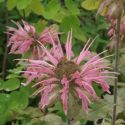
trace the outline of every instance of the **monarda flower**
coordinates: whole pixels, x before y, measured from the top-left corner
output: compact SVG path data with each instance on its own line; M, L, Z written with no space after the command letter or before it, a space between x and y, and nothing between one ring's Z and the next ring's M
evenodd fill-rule
M111 19L109 18L107 19L110 24L110 27L107 35L109 36L111 41L108 46L108 47L110 50L111 52L115 47L115 45L117 40L115 39L117 39L116 36L116 31L117 19ZM121 20L120 27L120 40L119 47L122 48L125 40L125 34L124 36L125 32L125 16L123 16Z
M116 19L123 13L125 1L123 0L102 0L102 1L98 9L97 14L99 14L99 13L111 18Z
M36 41L38 41L43 44L52 44L52 40L56 41L58 39L58 35L59 33L57 31L57 27L56 29L53 25L43 30L44 31L38 34L35 29L35 27L31 25L24 21L22 21L23 23L22 27L21 24L14 22L17 26L17 28L8 27L8 34L12 36L10 37L8 42L8 46L11 46L10 53L19 54L23 54L29 51L33 52L31 53L32 57L30 58L35 59L40 59L42 57L43 53L42 48L38 45L40 44Z
M115 78L112 76L108 74L113 74L114 72L107 71L110 69L110 68L106 62L105 58L110 57L108 56L102 58L99 56L105 52L105 51L97 55L95 55L89 51L90 45L91 47L92 42L88 41L81 52L78 57L75 57L73 52L72 49L72 32L68 32L68 35L67 40L65 46L65 51L64 53L59 40L57 44L53 43L53 51L48 51L48 50L42 43L41 46L46 55L45 60L33 60L27 60L30 62L29 65L31 67L31 71L24 71L24 74L27 76L28 80L25 85L29 84L31 80L35 80L37 81L33 86L38 88L38 90L33 94L35 95L40 94L41 96L41 100L39 104L39 108L43 109L55 102L56 102L57 99L61 100L65 114L67 114L68 108L69 98L69 94L73 95L75 100L76 99L81 100L82 106L83 111L87 112L88 110L88 105L92 102L98 99L98 97L93 87L93 84L97 84L102 87L103 91L106 92L110 93L109 88L109 86L106 80L109 78Z
M33 43L34 42L35 32L36 32L34 27L23 21L23 26L22 26L18 23L13 22L17 25L17 28L9 27L8 28L8 34L12 35L11 36L9 39L8 44L8 46L11 46L11 48L10 52L13 53L18 54L22 54L28 51L30 47Z

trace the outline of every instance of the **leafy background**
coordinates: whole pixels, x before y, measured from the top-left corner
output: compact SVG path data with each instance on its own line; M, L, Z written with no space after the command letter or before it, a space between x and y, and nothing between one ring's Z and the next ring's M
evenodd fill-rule
M46 114L40 111L37 107L39 97L35 97L31 96L34 90L31 86L24 87L19 84L24 80L18 72L22 69L14 59L21 57L17 55L8 54L6 66L7 70L6 75L6 79L2 79L3 60L5 60L7 35L5 34L6 30L6 26L13 26L12 20L21 22L22 19L28 22L36 27L37 32L41 32L45 27L52 24L56 25L63 34L60 38L63 46L66 39L66 35L68 31L72 28L73 32L73 49L77 55L81 50L88 38L94 38L98 36L90 50L94 51L96 54L106 49L108 44L110 41L107 35L108 28L108 24L103 16L99 15L96 19L96 10L102 0L0 0L0 73L0 125L66 125L67 118L64 114L60 103L57 103L47 111L50 114ZM111 88L112 95L103 94L101 90L95 86L95 89L102 98L99 102L91 105L91 109L88 114L83 114L85 113L79 111L76 116L77 108L71 103L70 107L72 111L72 115L74 118L72 125L91 125L95 124L111 125L111 119L113 103L113 81L109 81ZM123 47L120 51L120 65L119 67L121 75L119 76L118 93L118 100L117 121L117 125L121 125L125 123L124 119L125 119L125 84L125 48ZM110 61L113 66L113 57ZM108 51L107 54L111 54Z

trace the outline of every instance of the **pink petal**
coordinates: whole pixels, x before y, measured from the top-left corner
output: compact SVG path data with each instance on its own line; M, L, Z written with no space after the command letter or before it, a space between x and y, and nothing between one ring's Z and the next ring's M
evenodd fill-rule
M72 46L72 29L70 33L69 31L68 34L67 41L65 46L67 59L70 60L73 55Z
M85 112L88 112L88 104L90 101L86 95L85 95L77 86L76 91L79 97L82 101L82 107Z
M45 86L42 93L42 97L40 103L38 104L42 107L40 108L43 108L49 104L49 95L52 90L52 89L51 85L47 85L49 86Z
M65 114L67 114L68 106L68 98L69 86L69 82L65 76L64 76L62 80L61 81L61 82L64 87L62 91L61 97L62 101Z

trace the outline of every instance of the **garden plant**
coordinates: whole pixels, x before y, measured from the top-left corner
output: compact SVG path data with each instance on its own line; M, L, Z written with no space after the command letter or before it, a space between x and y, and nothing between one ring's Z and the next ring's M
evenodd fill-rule
M0 0L0 60L0 125L125 125L125 54L125 15L124 11L125 5L125 0Z

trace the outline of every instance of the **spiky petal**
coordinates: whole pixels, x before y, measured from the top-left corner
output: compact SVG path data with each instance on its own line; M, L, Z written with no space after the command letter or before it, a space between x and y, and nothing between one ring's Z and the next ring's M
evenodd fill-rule
M63 52L59 40L54 43L53 42L53 47L51 51L49 51L42 43L41 46L42 48L45 53L45 58L42 59L44 60L29 60L31 66L34 66L35 69L39 69L40 70L35 70L36 75L37 74L36 80L37 82L33 85L38 87L36 94L42 93L42 97L39 105L42 109L48 105L49 105L49 103L48 99L54 89L53 89L52 85L56 85L56 89L60 92L60 96L65 114L67 114L68 108L68 101L69 95L70 93L80 100L81 100L82 104L83 111L87 112L88 111L88 107L91 102L96 100L99 98L98 97L93 87L93 84L97 84L102 87L103 91L109 93L109 86L106 79L113 78L115 77L109 75L113 74L112 75L115 73L108 71L109 67L105 60L107 58L111 56L108 56L101 58L100 55L107 51L105 51L101 53L96 55L89 51L89 49L92 43L88 42L87 43L83 49L78 57L74 57L73 55L72 48L72 32L68 33L67 41L65 45L66 53Z

